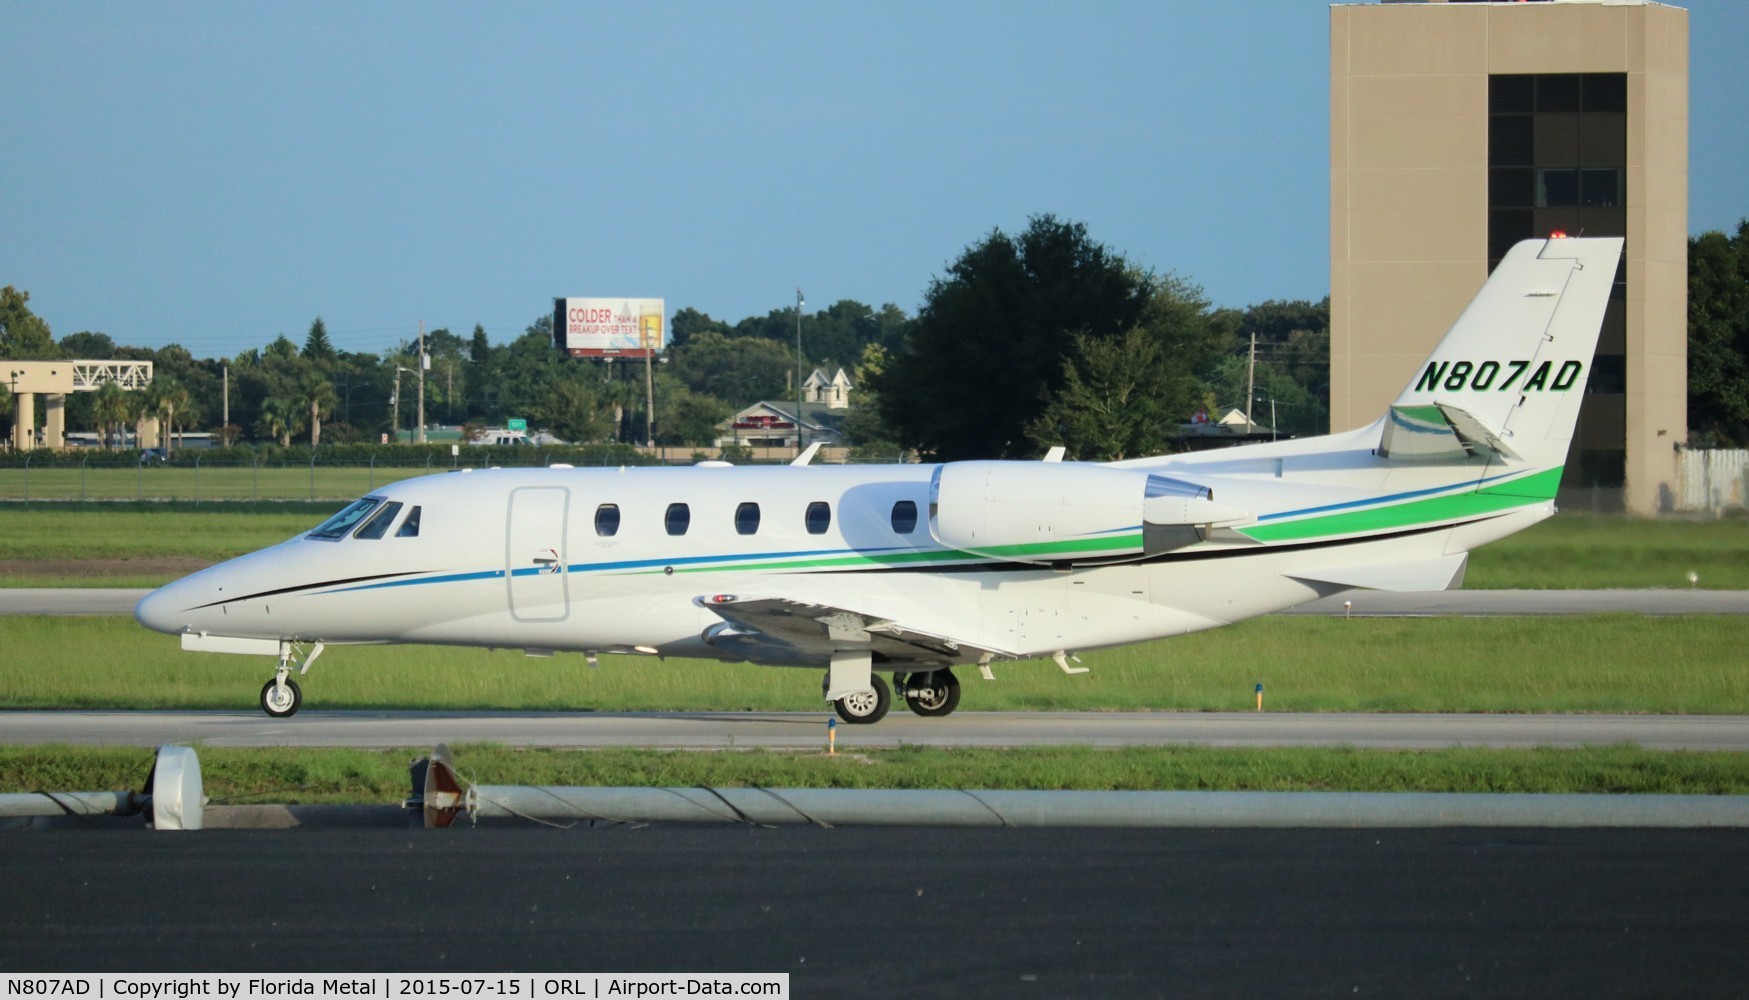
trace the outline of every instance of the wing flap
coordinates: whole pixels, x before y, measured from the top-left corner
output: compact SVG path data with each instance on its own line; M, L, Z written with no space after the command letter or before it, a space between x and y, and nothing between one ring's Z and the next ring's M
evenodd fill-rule
M975 645L950 637L913 628L886 617L853 609L782 598L718 595L695 598L694 603L723 619L723 624L707 630L704 639L714 646L756 662L796 664L829 663L833 653L867 648L878 663L948 664L974 661L982 652L1010 655L1003 651Z

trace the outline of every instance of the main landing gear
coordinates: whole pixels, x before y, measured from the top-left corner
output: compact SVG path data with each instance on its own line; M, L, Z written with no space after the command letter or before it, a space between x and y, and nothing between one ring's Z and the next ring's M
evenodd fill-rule
M958 706L961 693L960 683L950 669L942 669L925 673L913 673L900 685L907 707L917 715L925 717L941 717L952 713ZM895 684L900 680L895 674Z
M301 645L288 640L281 640L279 658L274 678L265 684L260 693L260 705L267 715L274 718L285 718L295 714L301 705L302 695L300 685L289 677L294 660L298 663L300 675L307 672L326 647L322 642L316 642L306 655L303 651Z
M873 724L883 719L890 709L892 698L891 689L879 675L871 675L872 690L852 693L832 701L838 716L848 724L858 725Z
M910 710L921 717L943 717L953 712L959 704L961 691L960 683L950 669L942 668L935 671L893 675L892 687L879 675L870 676L872 690L849 694L833 701L834 708L840 719L849 724L863 725L877 723L888 713L896 690Z

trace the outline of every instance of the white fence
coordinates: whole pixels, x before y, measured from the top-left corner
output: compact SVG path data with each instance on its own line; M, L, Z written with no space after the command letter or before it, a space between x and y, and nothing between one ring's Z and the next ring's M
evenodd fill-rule
M1681 453L1676 509L1680 511L1719 511L1744 508L1749 497L1749 450L1691 449Z

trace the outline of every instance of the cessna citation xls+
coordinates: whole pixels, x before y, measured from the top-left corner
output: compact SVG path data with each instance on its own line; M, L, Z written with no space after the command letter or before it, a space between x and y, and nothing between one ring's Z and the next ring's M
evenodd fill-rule
M1184 634L1261 615L1347 589L1434 590L1459 586L1469 550L1550 517L1623 241L1556 238L1523 242L1509 252L1429 358L1375 423L1341 434L1109 463L972 461L919 465L487 470L415 477L372 492L304 535L177 580L142 599L135 615L148 628L181 635L184 649L274 655L279 666L260 697L269 715L291 715L302 700L291 670L307 671L328 643L418 643L718 658L821 671L826 697L847 722L878 722L897 693L914 713L938 717L954 710L961 692L953 667L1048 655L1069 673L1068 652Z

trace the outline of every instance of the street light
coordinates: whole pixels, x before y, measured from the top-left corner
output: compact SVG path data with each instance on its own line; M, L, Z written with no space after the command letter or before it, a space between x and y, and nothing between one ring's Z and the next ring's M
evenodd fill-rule
M343 390L343 420L350 426L350 394L353 389L370 385L369 380L359 382L340 382L337 387Z

